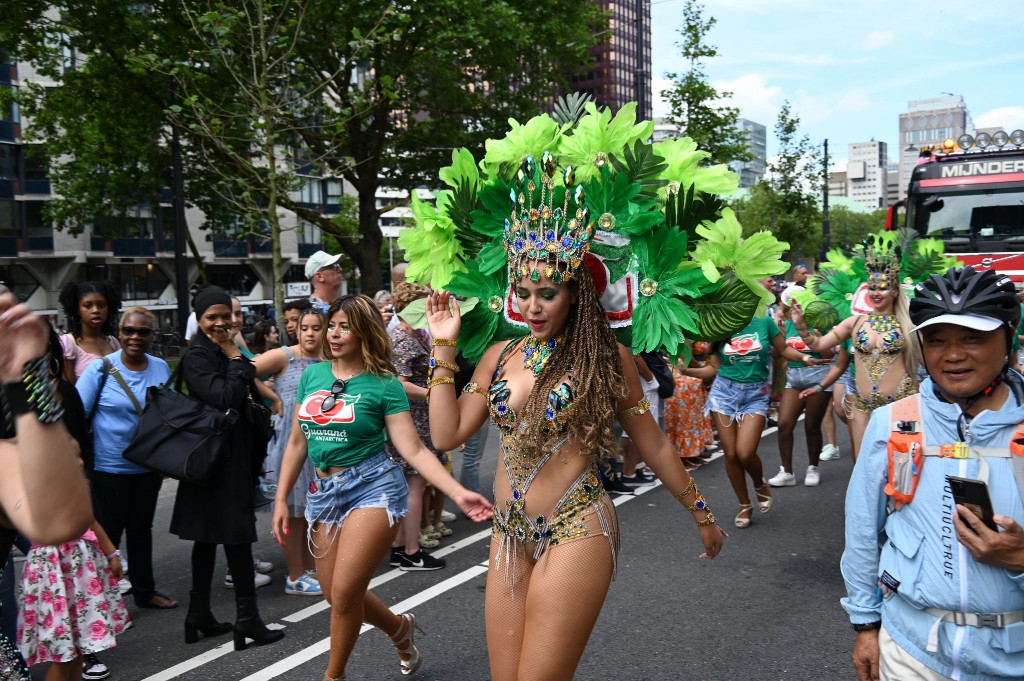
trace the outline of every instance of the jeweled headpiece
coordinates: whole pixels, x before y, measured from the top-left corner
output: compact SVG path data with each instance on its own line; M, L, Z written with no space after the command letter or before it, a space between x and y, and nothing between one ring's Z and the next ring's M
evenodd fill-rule
M902 255L902 250L899 244L884 241L872 234L864 241L865 253L865 268L867 272L867 283L869 288L880 289L894 288L899 286Z
M574 187L576 174L570 166L562 172L563 186L557 186L557 164L553 155L545 150L539 167L532 155L525 159L517 175L518 193L515 187L510 189L511 216L505 220L504 244L508 257L510 281L529 275L532 281L539 281L542 272L557 284L571 280L582 263L583 257L589 249L595 226L590 221L590 211L585 206L584 188L580 185Z

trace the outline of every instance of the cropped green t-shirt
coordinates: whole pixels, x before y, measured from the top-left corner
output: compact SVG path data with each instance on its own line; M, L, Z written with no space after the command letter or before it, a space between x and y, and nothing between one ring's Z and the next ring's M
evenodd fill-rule
M322 413L322 406L336 380L330 362L321 362L305 369L301 377L297 393L297 412L298 424L307 440L309 457L315 466L323 470L332 467L351 467L383 451L387 438L385 420L387 416L409 410L409 402L399 379L394 376L381 376L363 373L351 378L333 407L326 413Z
M722 362L717 375L741 383L757 383L767 381L771 362L772 339L781 333L772 317L754 317L745 328L720 347L718 353Z

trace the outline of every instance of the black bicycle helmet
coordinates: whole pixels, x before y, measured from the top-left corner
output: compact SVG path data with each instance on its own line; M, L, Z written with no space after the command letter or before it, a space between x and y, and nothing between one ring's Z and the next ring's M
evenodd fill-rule
M1008 276L989 270L979 272L969 266L962 268L952 268L943 276L935 274L915 287L915 297L910 301L909 312L912 321L916 327L943 315L971 315L999 320L1013 334L1021 319L1021 305L1013 283Z

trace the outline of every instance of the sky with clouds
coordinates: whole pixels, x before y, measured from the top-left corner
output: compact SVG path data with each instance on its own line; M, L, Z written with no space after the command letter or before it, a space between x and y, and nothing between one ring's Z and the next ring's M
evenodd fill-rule
M772 131L781 103L788 99L801 121L801 129L816 144L828 137L831 155L842 167L849 143L876 139L888 142L890 161L898 157L899 114L905 111L909 100L937 97L944 92L963 96L977 127L1004 126L1007 131L1024 127L1024 44L1019 35L1023 3L1007 0L887 0L703 0L704 16L718 19L707 40L718 48L719 56L706 62L705 70L716 88L733 92L732 104L740 108L742 116L768 126L768 156L777 150ZM655 116L669 112L659 93L669 84L664 73L688 69L677 48L684 0L652 0L652 51Z

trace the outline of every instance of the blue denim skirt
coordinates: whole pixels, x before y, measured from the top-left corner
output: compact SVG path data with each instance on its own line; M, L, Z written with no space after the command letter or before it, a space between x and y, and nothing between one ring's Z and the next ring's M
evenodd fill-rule
M387 511L389 524L393 526L407 514L408 487L401 469L384 451L356 465L326 477L311 481L306 496L305 517L310 526L310 532L326 524L340 527L351 512L361 508L379 508Z
M748 414L758 414L766 417L769 406L769 382L741 383L718 375L714 381L705 406L705 414L713 411L732 418L739 418Z

